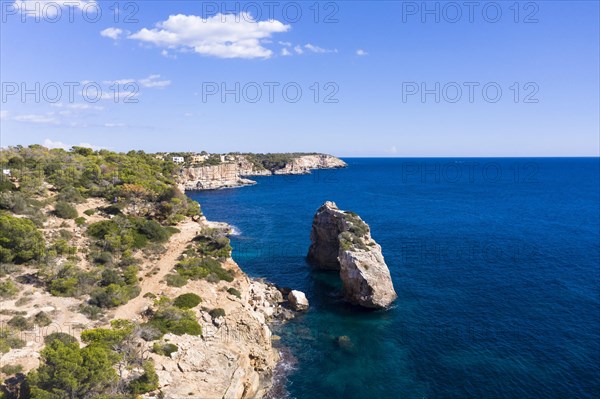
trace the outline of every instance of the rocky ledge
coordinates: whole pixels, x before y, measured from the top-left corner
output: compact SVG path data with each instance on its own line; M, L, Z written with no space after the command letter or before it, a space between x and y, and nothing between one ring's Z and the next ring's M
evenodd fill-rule
M397 297L388 268L382 255L381 246L372 239L369 226L355 213L340 210L334 202L327 202L318 209L313 221L311 235L311 244L308 254L308 259L318 267L330 270L339 270L341 279L343 283L344 299L350 303L368 308L387 308Z
M258 162L249 155L237 155L227 157L225 161L219 164L193 167L183 167L178 177L178 185L181 190L207 190L243 186L257 183L246 176L262 176L296 174L307 174L316 169L327 169L342 168L347 166L345 162L333 156L324 154L311 154L291 157L289 160L276 162Z

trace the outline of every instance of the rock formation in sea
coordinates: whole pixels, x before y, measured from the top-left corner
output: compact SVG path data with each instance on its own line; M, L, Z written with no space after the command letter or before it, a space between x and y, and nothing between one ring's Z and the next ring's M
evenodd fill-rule
M247 176L261 176L295 174L307 174L316 169L323 169L342 168L347 166L345 162L333 156L324 154L290 156L289 160L273 163L262 163L254 161L250 155L241 155L229 156L226 161L219 164L193 167L183 167L180 171L178 178L178 185L181 190L203 190L236 187L255 184L256 182L247 178Z
M311 244L308 254L308 259L318 267L329 270L339 270L341 279L343 283L344 299L350 303L369 308L387 308L397 297L388 268L383 257L380 245L372 239L369 226L355 213L340 210L335 203L327 201L319 208L313 219L311 235Z
M292 290L288 295L288 299L292 308L297 311L303 311L309 309L309 303L304 293L296 290Z

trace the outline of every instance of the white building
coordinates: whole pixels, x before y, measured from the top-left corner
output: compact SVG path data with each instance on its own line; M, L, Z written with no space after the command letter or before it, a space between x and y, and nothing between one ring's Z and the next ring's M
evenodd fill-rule
M184 157L175 156L177 157L172 157L173 162L178 163L184 163Z
M3 169L3 175L8 176L12 175L11 174L11 170L9 169Z

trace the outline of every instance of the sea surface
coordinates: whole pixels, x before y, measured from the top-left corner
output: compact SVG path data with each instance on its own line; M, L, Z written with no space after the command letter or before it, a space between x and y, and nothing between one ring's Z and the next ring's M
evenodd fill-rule
M600 398L600 163L598 158L436 159L347 159L348 169L315 171L312 175L257 177L255 186L232 189L187 193L202 204L203 211L210 220L225 221L235 226L239 234L232 237L233 257L250 276L264 278L276 284L304 291L310 302L310 310L276 331L286 352L289 371L283 385L286 397L299 399L496 398ZM336 273L312 270L305 258L310 242L311 221L317 208L326 200L334 201L342 209L355 211L370 225L373 238L381 245L399 297L389 311L365 311L345 304L340 297L341 284ZM350 341L339 345L339 336L347 336Z

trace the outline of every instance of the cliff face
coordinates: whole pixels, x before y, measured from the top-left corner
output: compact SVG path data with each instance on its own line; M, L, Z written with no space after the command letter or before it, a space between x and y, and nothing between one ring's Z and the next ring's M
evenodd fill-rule
M308 258L319 267L331 270L339 270L344 289L344 299L350 303L369 308L384 308L389 306L397 297L391 278L389 270L382 255L381 248L371 237L369 227L358 215L340 210L334 202L327 202L319 208L315 215L311 235L311 244L308 254Z
M271 345L271 332L268 326L269 320L281 310L280 303L284 301L282 295L274 286L247 278L232 260L228 260L226 267L236 271L236 288L241 294L241 299L227 293L225 289L228 285L217 287L205 281L196 281L185 286L185 291L191 291L200 294L203 300L203 306L210 308L221 308L225 310L225 316L214 319L205 311L200 311L199 319L203 332L202 338L186 335L180 336L169 334L163 338L168 342L177 345L178 350L169 357L154 355L160 384L160 389L166 397L172 399L195 398L216 398L237 399L262 398L270 388L272 375L279 358L278 351Z
M180 189L185 190L202 190L223 188L232 187L236 187L255 184L252 180L241 177L243 172L246 176L255 171L241 167L236 163L223 163L225 164L198 167L192 168L184 168L179 177L179 181ZM251 175L257 175L258 172Z
M347 166L345 162L333 156L322 154L316 155L305 155L296 157L286 163L282 166L271 170L254 163L245 155L237 155L231 158L226 162L216 165L183 168L178 179L178 183L181 190L201 190L234 187L255 184L252 180L245 178L245 176L266 176L274 174L280 175L285 174L306 174L315 169L341 168Z

